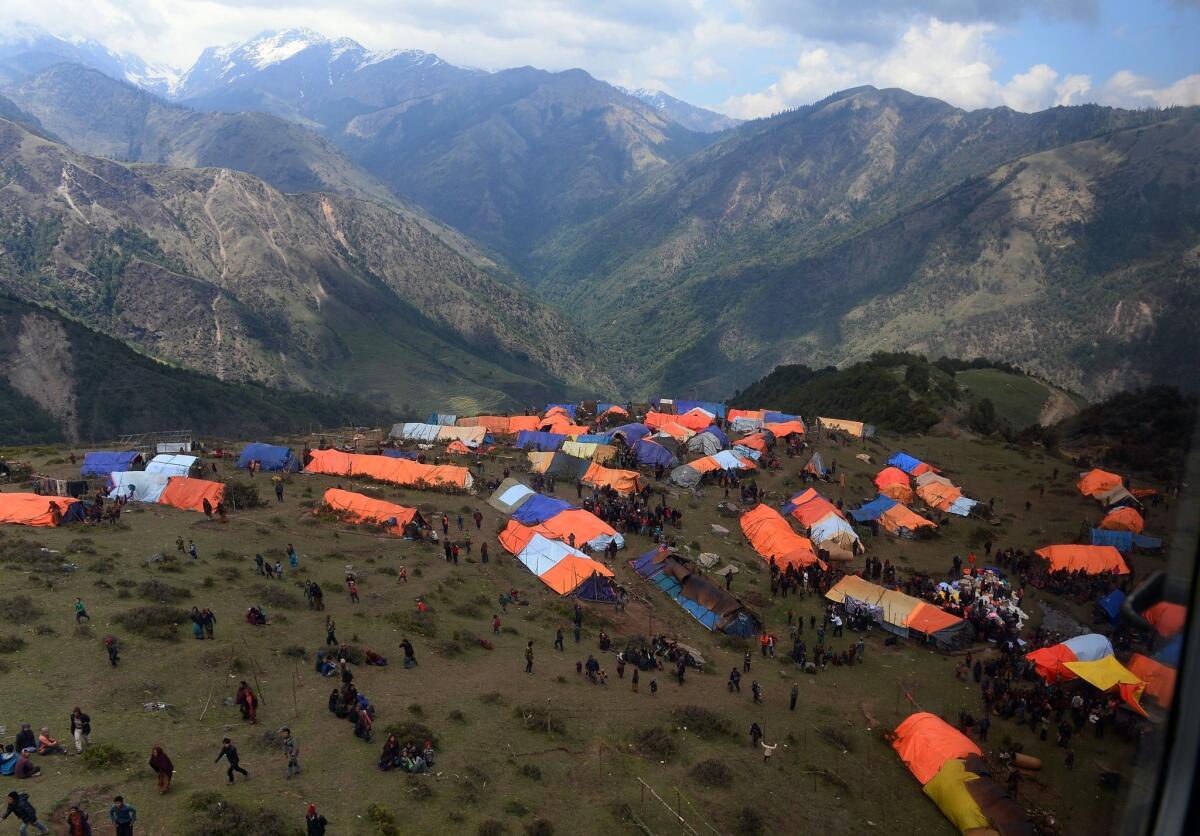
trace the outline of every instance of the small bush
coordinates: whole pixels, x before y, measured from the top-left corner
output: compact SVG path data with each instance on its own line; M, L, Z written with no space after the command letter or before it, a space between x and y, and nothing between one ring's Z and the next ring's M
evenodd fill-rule
M285 588L278 585L260 584L253 588L255 599L272 608L297 609L304 605L303 600L298 596L290 592Z
M128 610L115 616L114 621L134 633L145 638L174 642L179 640L179 626L190 620L188 612L179 608L160 605L151 605Z
M701 785L709 787L726 787L733 783L734 777L733 771L721 761L714 759L707 759L696 764L689 773Z
M499 691L491 691L479 695L478 699L485 704L494 705L502 705L506 702L504 697Z
M160 603L177 603L192 597L191 591L185 588L172 586L156 580L148 580L137 585L138 593L143 599Z
M226 581L233 581L242 577L242 570L237 566L222 566L217 569L217 576Z
M506 814L518 817L523 817L529 814L530 810L525 804L518 800L514 799L506 803L503 809Z
M0 636L0 653L13 653L22 650L26 645L26 641L20 636L13 635L11 636Z
M407 778L406 785L407 789L414 800L421 801L426 801L432 799L436 794L433 784L428 780L423 779L415 775L412 775Z
M308 654L304 647L299 645L290 645L282 651L283 655L289 658L296 659L307 659Z
M517 774L534 781L541 781L543 776L540 768L536 764L527 763L520 766Z
M253 834L257 836L294 836L299 832L293 823L276 811L256 806L252 808L236 802L229 801L219 793L214 792L194 793L188 800L187 805L191 812L188 828L185 832L187 836L233 836L237 834Z
M737 836L760 836L766 832L766 827L762 817L757 811L747 805L739 811L734 827L734 831Z
M438 746L438 737L430 728L422 723L410 720L403 720L391 723L384 730L384 738L388 735L395 735L397 739L402 745L410 742L420 745L426 740L430 740L434 745Z
M100 743L85 749L80 757L85 766L92 770L100 770L122 768L132 760L132 754L110 744Z
M540 704L527 704L514 708L514 717L524 721L525 727L533 731L539 731L552 734L566 734L566 726L559 714L553 711L548 711L547 707Z
M43 610L36 606L28 595L16 595L10 597L0 598L0 621L9 623L20 624L28 623L37 619L43 614Z
M677 706L672 712L672 717L676 723L702 738L708 740L733 737L734 733L730 721L726 718L709 709L695 705Z
M437 628L435 618L430 614L420 616L414 612L394 611L386 617L388 622L404 633L414 634L427 638L437 638Z
M644 757L660 761L668 761L676 754L677 748L676 742L670 732L660 727L648 727L636 735L634 745L636 751Z
M235 482L225 482L224 501L230 508L241 510L254 509L265 504L260 497L257 485L239 481Z
M468 722L466 715L460 710L454 709L448 713L448 719L454 722L464 724Z
M552 823L548 819L538 818L526 825L524 829L525 836L554 836L555 830Z

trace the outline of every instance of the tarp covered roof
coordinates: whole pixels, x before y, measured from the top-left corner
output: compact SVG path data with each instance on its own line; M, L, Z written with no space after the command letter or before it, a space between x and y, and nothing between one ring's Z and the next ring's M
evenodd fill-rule
M1144 529L1145 524L1143 516L1135 508L1124 506L1111 509L1099 524L1099 528L1107 530L1128 531L1139 535Z
M535 493L531 493L523 503L512 511L512 517L525 525L533 526L546 520L565 510L570 510L576 508L568 502L557 498Z
M1094 469L1081 475L1077 483L1078 490L1086 496L1097 498L1109 492L1114 488L1123 485L1123 478L1117 474L1098 469Z
M184 454L169 454L165 453L156 455L146 466L145 472L181 476L187 476L199 460L196 456Z
M974 742L942 719L928 712L920 712L909 716L896 728L892 746L912 773L923 786L932 780L949 760L965 758L970 755L982 756L982 752Z
M567 435L563 434L523 430L518 434L515 446L520 450L550 451L558 450L567 439Z
M304 472L350 477L364 477L394 484L414 486L425 484L433 486L446 486L470 489L473 485L473 478L468 468L454 465L426 465L418 462L384 456L343 453L335 450L318 450L312 452L312 458Z
M908 474L896 467L886 467L876 475L874 482L881 495L887 496L907 504L913 502L913 493Z
M123 497L131 501L157 503L170 478L177 473L146 471L113 472L109 478L111 487L108 494L110 498Z
M129 471L142 462L142 456L137 451L94 451L85 453L84 461L80 469L81 477L105 477L116 471Z
M607 487L625 495L639 493L644 487L640 474L635 471L609 468L597 463L593 463L584 474L582 478L583 483L594 488Z
M1037 550L1036 554L1047 560L1052 570L1080 571L1086 574L1099 574L1105 572L1114 572L1118 574L1128 574L1130 570L1118 550L1110 546L1101 546L1067 544L1048 546Z
M82 519L83 504L76 499L66 497L46 496L29 493L0 493L0 524L13 524L40 527L52 527L56 525L52 508L57 508L64 523Z
M1176 685L1177 671L1173 668L1141 654L1134 653L1127 662L1128 671L1146 683L1145 694L1153 699L1164 708L1169 708L1172 703Z
M324 493L324 502L331 509L337 512L346 520L350 522L385 525L392 534L399 536L403 534L404 526L419 518L419 512L415 509L376 499L360 494L331 487Z
M172 476L159 496L159 504L171 506L184 510L203 512L205 499L213 510L217 505L222 502L225 488L224 484L206 480Z
M290 448L283 446L254 442L246 445L238 459L237 468L246 469L251 461L258 461L263 471L283 471L299 469L300 461L294 457Z
M742 515L739 522L743 532L757 553L766 561L774 560L781 570L792 564L802 569L814 563L824 566L823 562L818 559L810 540L794 531L783 516L769 506L762 504Z

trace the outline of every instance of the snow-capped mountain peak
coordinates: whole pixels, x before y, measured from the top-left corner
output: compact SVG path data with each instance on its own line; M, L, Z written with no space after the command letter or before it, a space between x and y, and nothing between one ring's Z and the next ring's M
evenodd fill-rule
M271 32L264 32L239 47L233 54L259 70L286 60L309 47L331 43L325 38L313 30L300 27Z

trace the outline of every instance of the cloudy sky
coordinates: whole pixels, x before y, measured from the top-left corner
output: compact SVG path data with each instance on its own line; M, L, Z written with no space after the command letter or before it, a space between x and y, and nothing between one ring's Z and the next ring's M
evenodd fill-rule
M831 92L864 83L901 87L970 108L1005 104L1024 111L1090 101L1127 106L1200 104L1200 0L735 0L336 0L0 0L0 21L27 21L62 36L91 38L154 62L186 68L205 46L244 40L264 30L304 25L331 37L348 36L371 48L421 48L452 62L493 69L530 64L549 69L582 67L598 77L629 87L658 87L686 100L741 117L755 117L817 100Z

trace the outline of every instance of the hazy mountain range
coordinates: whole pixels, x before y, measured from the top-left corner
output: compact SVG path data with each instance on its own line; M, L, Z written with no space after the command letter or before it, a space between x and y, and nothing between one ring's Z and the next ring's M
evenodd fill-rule
M1083 105L1024 115L1005 108L970 112L899 90L855 89L774 117L741 123L654 91L625 91L578 71L463 69L415 49L372 53L354 42L293 29L206 51L186 73L147 67L140 59L28 31L0 43L1 223L9 228L0 257L0 286L20 298L50 306L159 358L219 376L322 391L365 387L389 404L432 405L462 390L479 405L520 403L551 390L575 387L595 393L727 395L779 363L835 364L889 349L1008 359L1089 396L1152 379L1196 385L1189 358L1200 346L1187 322L1200 308L1200 139L1197 109L1129 111Z

